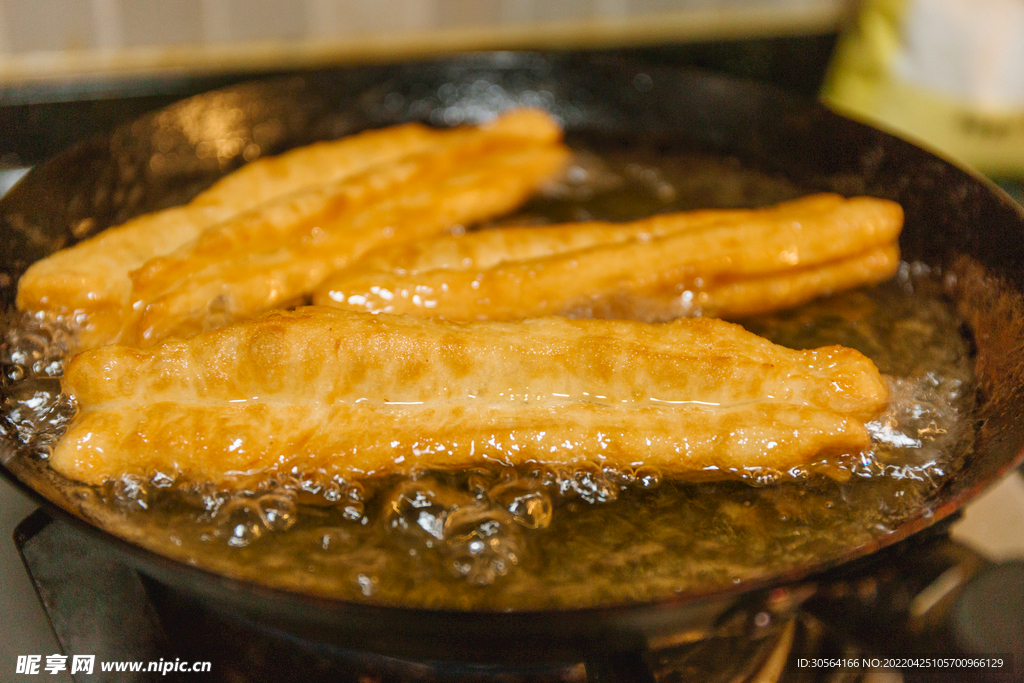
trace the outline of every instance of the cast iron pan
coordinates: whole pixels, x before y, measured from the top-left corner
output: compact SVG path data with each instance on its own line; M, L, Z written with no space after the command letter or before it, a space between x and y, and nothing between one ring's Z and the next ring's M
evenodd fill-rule
M699 72L637 66L603 58L490 53L425 63L328 71L234 87L192 98L74 148L30 172L0 205L2 300L11 307L18 277L32 261L79 238L142 212L184 201L244 160L256 147L265 155L313 141L416 118L442 125L480 118L518 103L547 107L562 119L567 129L634 139L646 136L676 140L788 176L800 186L850 195L867 194L899 201L907 213L901 245L906 260L922 261L957 277L958 301L975 343L979 410L974 448L967 467L938 489L928 506L894 532L832 558L779 575L709 592L693 592L660 602L590 609L500 613L376 607L302 595L231 579L174 561L128 543L78 518L74 503L4 467L4 475L36 499L147 574L182 593L273 629L391 655L436 659L553 660L597 650L632 650L659 634L707 626L744 600L763 601L840 564L861 559L911 536L949 515L1024 459L1024 211L990 183L912 145L770 87ZM9 434L3 444L5 464L15 447ZM237 142L218 148L227 130Z

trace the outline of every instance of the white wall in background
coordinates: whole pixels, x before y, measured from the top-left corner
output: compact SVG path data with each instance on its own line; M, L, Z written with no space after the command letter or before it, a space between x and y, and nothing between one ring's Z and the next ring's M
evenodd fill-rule
M413 36L419 41L454 31L490 32L498 38L486 44L497 47L508 30L520 30L509 45L523 44L523 29L556 25L562 33L544 34L550 46L566 46L560 35L590 31L598 40L614 40L618 25L631 34L634 44L649 32L654 40L664 40L676 31L684 39L693 26L703 38L730 33L730 25L747 22L745 31L757 33L759 25L769 27L768 32L785 34L790 24L795 32L835 28L850 0L0 0L0 78L11 75L11 64L28 61L57 70L66 55L89 56L92 65L143 49L151 56L163 48L169 51L162 63L173 65L190 48L215 49L251 44L293 46L308 43L384 40Z

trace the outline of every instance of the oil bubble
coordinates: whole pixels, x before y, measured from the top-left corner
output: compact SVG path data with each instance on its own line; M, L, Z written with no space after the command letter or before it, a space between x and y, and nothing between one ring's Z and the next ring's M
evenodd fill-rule
M264 526L271 531L285 531L292 527L296 522L297 508L293 498L284 494L271 493L264 495L257 499L258 509Z
M114 481L111 486L110 496L116 504L123 506L135 506L148 509L149 490L144 480L140 477L126 474Z
M494 489L490 494L491 499L509 512L518 524L531 529L545 528L550 524L553 511L553 505L549 494L534 483L520 481L502 485Z
M494 484L496 477L495 473L491 470L483 468L475 468L469 472L467 479L467 486L470 493L476 497L484 497Z
M156 472L150 479L150 483L154 488L161 489L167 489L172 487L175 482L175 478L168 474L161 472Z
M611 502L617 499L619 491L618 486L607 477L604 471L592 465L579 467L574 476L574 486L579 497L589 503L602 503Z
M219 510L216 516L217 525L216 530L217 535L224 539L227 545L233 547L245 547L256 541L263 535L264 529L262 518L257 504L249 499L240 498L228 502Z
M343 487L336 482L332 481L325 485L320 492L321 496L329 503L335 503L341 500L344 494Z
M349 503L342 508L342 515L346 520L353 521L359 521L364 519L365 510L365 506L362 502L357 501Z
M448 540L447 547L448 557L447 564L453 575L463 578L471 584L483 586L492 584L499 578L507 575L518 562L518 544L516 536L508 532L507 528L495 519L486 519L468 527L463 527Z
M366 491L364 486L358 482L350 482L345 489L345 497L352 502L362 502L366 500Z
M447 514L447 508L435 499L435 490L419 482L406 482L393 489L385 504L387 526L393 530L417 534L422 531L435 538L442 539L444 521Z
M634 472L634 479L636 483L640 488L648 490L654 489L661 485L662 477L661 472L656 468L649 466L640 466Z
M357 575L356 580L362 594L367 597L372 596L377 590L379 584L379 580L376 576L372 576L361 573Z
M345 530L339 527L323 527L316 530L314 534L317 546L322 550L326 552L331 552L340 550L348 545L351 539L350 534Z

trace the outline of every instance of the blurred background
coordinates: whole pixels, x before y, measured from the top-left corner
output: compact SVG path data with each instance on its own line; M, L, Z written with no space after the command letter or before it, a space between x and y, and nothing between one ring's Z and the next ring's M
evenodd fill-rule
M497 48L586 47L774 34L792 34L834 30L846 4L844 0L358 0L6 0L0 6L0 72L5 81L179 69L204 70L271 68L348 60L387 59L439 51Z
M813 95L818 89L840 28L853 6L846 0L0 0L0 170L16 171L48 157L86 135L103 130L182 97L249 78L306 68L400 60L471 50L513 49L620 50L661 62L698 65L775 82Z
M1024 31L1024 3L1015 0L135 0L0 0L0 136L0 164L9 169L30 164L70 144L79 135L102 129L176 98L249 77L305 68L400 60L470 50L616 50L634 53L647 60L708 67L736 75L769 81L813 96L821 92L834 107L872 119L1008 181L1019 192L1014 179L1024 174Z
M611 52L662 64L701 67L771 83L814 98L824 91L830 104L898 131L992 174L1021 201L1024 170L1024 4L1019 0L898 0L854 2L847 0L0 0L0 195L28 168L80 140L185 96L254 77L327 66L406 60L469 50L579 50ZM0 482L0 625L0 679L10 676L17 655L59 652L10 538L14 528L35 506L5 482ZM956 534L993 559L1024 558L1024 482L1017 473L969 509Z

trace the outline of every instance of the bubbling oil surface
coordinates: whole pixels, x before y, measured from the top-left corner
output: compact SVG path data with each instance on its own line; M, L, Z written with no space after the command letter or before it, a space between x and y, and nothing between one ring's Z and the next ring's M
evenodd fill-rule
M25 480L46 481L67 497L65 505L118 535L163 554L231 576L298 591L380 604L468 609L538 609L647 601L773 575L841 555L888 532L927 507L929 496L962 461L971 442L972 382L970 348L939 278L924 266L904 265L896 279L881 286L831 297L785 312L740 321L747 329L794 349L840 344L865 352L888 378L893 398L886 412L870 424L872 448L856 456L785 472L761 471L744 482L688 483L668 480L648 466L629 471L486 466L459 472L424 471L376 480L323 482L298 475L253 480L230 492L182 481L159 471L148 478L126 477L99 489L67 481L44 466L46 454L74 413L56 380L69 342L66 330L48 320L10 316L4 350L4 432L20 448L7 465ZM583 155L562 184L519 214L518 222L631 218L657 211L766 204L802 194L785 179L751 172L730 161L692 155L639 165L637 150L611 150ZM636 318L663 318L658 302L634 305Z

